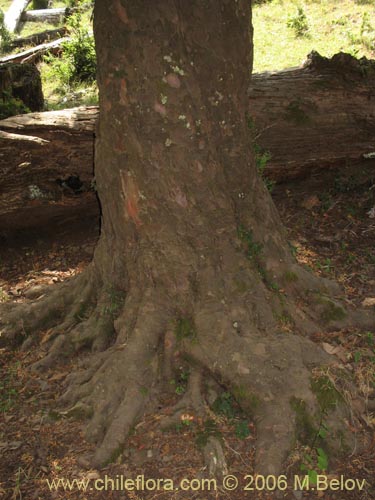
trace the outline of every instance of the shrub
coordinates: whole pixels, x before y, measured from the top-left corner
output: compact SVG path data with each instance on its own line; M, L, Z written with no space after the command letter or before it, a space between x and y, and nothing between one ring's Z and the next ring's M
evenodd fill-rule
M49 0L33 0L32 7L32 8L36 10L41 9L46 9L48 8Z
M18 114L22 114L30 112L30 110L20 99L13 97L11 93L6 91L2 91L0 99L0 119L4 119Z
M293 30L296 37L301 37L306 36L309 30L308 22L307 17L302 6L297 6L297 12L293 15L289 16L287 23L287 26Z
M0 8L0 53L8 52L10 49L10 45L12 40L12 36L6 28L4 22L4 13Z
M62 86L69 89L76 84L83 83L92 83L96 78L96 60L95 45L93 36L82 22L82 18L80 13L76 13L69 18L67 22L68 28L70 35L70 40L62 43L62 56L59 58L52 56L46 56L46 61L50 66L52 74L56 75L61 82Z

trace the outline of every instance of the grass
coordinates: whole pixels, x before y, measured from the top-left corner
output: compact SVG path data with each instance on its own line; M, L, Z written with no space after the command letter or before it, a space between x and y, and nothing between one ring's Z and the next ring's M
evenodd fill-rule
M12 2L12 0L0 0L0 9L4 11L4 14L7 11L10 6Z
M357 57L365 56L369 58L375 58L375 0L307 0L303 1L293 0L271 0L271 1L253 6L254 44L254 72L279 70L289 67L298 66L305 60L308 53L316 49L322 56L330 57L340 51L348 52ZM308 30L304 35L298 36L292 25L298 23L298 7L302 8L307 20ZM288 23L291 19L297 19L296 23Z

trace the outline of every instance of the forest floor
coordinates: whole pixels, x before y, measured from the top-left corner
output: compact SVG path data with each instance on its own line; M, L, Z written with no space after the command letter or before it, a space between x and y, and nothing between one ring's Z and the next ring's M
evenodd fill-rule
M56 409L57 398L63 393L65 377L77 366L78 358L68 364L60 364L41 376L29 371L30 364L43 356L45 342L49 336L49 331L41 333L39 346L30 352L0 350L0 498L8 500L65 499L148 499L267 499L271 495L263 489L262 481L251 483L256 427L249 421L245 428L227 408L212 415L212 419L222 438L230 473L240 481L235 491L224 490L219 480L215 492L213 483L203 484L201 490L179 491L150 490L155 484L148 482L148 490L121 491L121 478L169 479L174 481L174 488L184 477L190 480L204 477L202 456L196 443L202 430L202 422L183 423L165 433L159 430L160 415L148 415L138 423L118 461L101 470L86 470L79 459L92 448L83 438L82 423L68 418ZM373 166L363 165L314 175L308 178L274 186L273 197L289 233L289 238L298 260L316 273L337 280L345 290L348 303L355 306L365 302L373 308L375 301L375 223L371 209L375 203L375 176ZM11 300L21 301L33 296L38 287L60 282L83 270L90 261L98 236L98 220L84 222L30 231L26 234L2 235L0 251L0 301ZM356 487L353 491L313 490L301 492L294 488L295 475L302 474L300 466L303 461L312 469L318 465L308 465L308 458L315 452L297 445L287 464L286 483L281 480L279 496L286 499L363 500L375 499L375 415L368 412L362 418L373 436L372 445L364 452L330 464L327 473L316 470L332 479L339 477L367 482L362 492ZM375 396L375 335L370 332L346 330L327 333L318 332L315 339L329 352L333 352L353 375L365 399ZM176 394L166 397L162 408L172 407L180 392L176 386ZM292 328L286 318L284 327L286 335ZM267 487L273 487L271 479ZM167 488L171 483L163 482Z

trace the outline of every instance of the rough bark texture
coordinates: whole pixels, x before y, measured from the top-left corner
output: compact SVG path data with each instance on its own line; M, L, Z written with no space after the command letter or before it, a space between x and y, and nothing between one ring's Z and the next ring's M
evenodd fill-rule
M44 99L40 74L38 69L34 65L26 64L8 64L0 66L0 91L2 99L5 101L11 96L19 99L32 111L41 111L44 106Z
M95 215L98 211L93 182L94 144L93 140L95 120L98 114L97 107L85 108L82 114L80 108L67 110L16 116L2 121L0 125L0 224L3 230L19 228L53 222L56 218L84 212Z
M268 171L274 179L301 176L314 169L334 167L347 161L353 162L362 160L364 155L375 152L375 62L364 59L358 60L349 54L339 53L329 60L313 52L308 57L303 67L278 72L253 75L249 96L249 114L253 118L258 144L271 153L272 157Z
M168 388L168 378L183 363L191 370L187 392L176 407L177 420L184 409L204 418L207 413L206 389L209 381L232 392L243 411L253 416L257 424L256 471L274 473L279 471L286 455L296 439L297 416L292 401L303 402L312 420L319 423L322 413L311 387L311 368L332 364L332 359L309 339L309 334L324 326L339 327L352 319L337 300L338 287L314 277L298 266L290 253L280 220L267 190L257 175L249 136L246 109L251 63L250 9L248 0L200 0L126 1L126 9L120 0L95 0L95 31L99 65L100 113L96 153L96 177L102 208L102 233L90 269L69 283L58 288L48 297L21 307L8 306L2 316L2 341L23 340L25 333L62 321L53 331L49 353L35 368L45 368L62 357L86 348L92 351L81 372L71 375L63 401L73 406L70 412L88 416L87 437L98 445L90 464L102 465L120 453L129 431L144 411L157 408L158 396ZM333 445L338 430L350 446L351 435L345 423L351 418L346 404L336 405L329 421ZM217 474L227 469L219 441L211 434L204 450L209 472ZM294 333L282 333L281 320L287 316Z
M316 170L324 168L337 168L348 162L354 163L375 152L375 116L374 95L375 81L374 62L358 61L349 55L339 54L329 61L314 53L309 56L304 67L270 74L266 73L253 75L250 88L248 110L255 128L252 132L256 143L263 149L271 153L271 158L266 166L265 172L267 176L279 182L292 178L311 174ZM75 208L77 215L95 203L94 194L76 197L74 204L59 203L61 192L50 192L51 179L68 178L72 173L84 180L86 187L90 183L88 177L92 172L94 131L98 114L93 106L76 110L66 110L58 113L30 114L23 118L19 117L0 122L0 130L48 140L48 157L55 160L46 165L45 147L34 147L26 152L27 144L22 138L0 142L2 156L0 160L0 185L3 186L6 171L6 184L13 187L10 192L3 191L0 197L0 215L13 214L10 227L18 227L18 220L22 225L31 224L37 218L25 219L25 210L30 207L19 202L24 196L31 177L38 178L41 190L50 193L43 201L45 222L67 205L70 215ZM13 77L14 95L19 96L31 110L42 105L39 76L26 78L28 87L32 84L33 93L37 93L36 103L17 90L20 86L18 72L19 67L28 74L38 71L31 65L27 71L25 65L10 65L0 69L0 75L14 75L8 78L9 85ZM24 161L30 162L25 176L18 175L13 179L8 176L9 169L15 172ZM67 124L74 137L73 143L79 144L70 156L65 154L70 145L71 136L66 133ZM71 162L57 160L65 155ZM367 162L375 164L375 159L368 158ZM59 149L64 138L66 139L61 152ZM39 178L40 169L47 173ZM25 147L19 149L19 141L23 142Z

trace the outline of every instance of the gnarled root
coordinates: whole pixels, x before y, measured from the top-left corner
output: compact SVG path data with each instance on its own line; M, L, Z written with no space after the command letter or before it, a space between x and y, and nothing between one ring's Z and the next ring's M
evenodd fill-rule
M224 301L220 292L215 296L210 290L223 290L210 273L201 280L210 284L209 293L202 294L185 317L181 314L173 301L156 288L130 290L123 304L123 297L94 281L89 273L60 288L44 299L20 308L29 315L23 323L17 321L20 313L17 309L11 310L2 323L6 339L22 338L23 331L61 322L61 326L52 331L47 355L33 366L38 369L48 367L63 355L70 355L84 348L92 351L87 358L87 367L69 377L67 390L62 399L63 404L70 407L69 415L77 414L89 418L86 436L98 446L90 464L98 467L114 459L121 451L130 430L143 413L151 408L159 392L164 390L163 381L173 370L174 359L180 359L189 365L190 376L185 394L177 404L165 425L181 420L186 412L203 418L210 412L206 396L206 379L214 379L219 386L231 392L242 410L256 421L257 430L256 472L275 474L280 472L288 452L301 433L301 422L313 432L315 438L327 409L321 407L318 394L313 391L312 374L313 368L332 365L332 358L307 338L278 329L270 304L264 297L255 307L252 295L255 290L265 296L269 291L244 270L240 279L248 279L247 293L241 294L226 284ZM203 451L209 474L221 475L228 470L219 438L209 435ZM332 432L339 430L349 446L352 437L345 422L351 418L345 401L337 397L330 409L333 416L329 426Z

